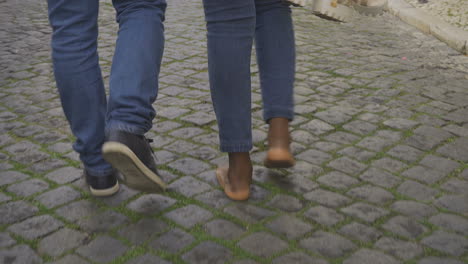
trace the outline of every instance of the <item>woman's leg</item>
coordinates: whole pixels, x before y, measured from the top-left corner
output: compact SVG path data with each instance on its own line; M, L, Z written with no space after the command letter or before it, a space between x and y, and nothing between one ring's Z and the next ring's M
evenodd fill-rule
M293 91L295 68L295 47L293 27L289 5L281 0L256 0L256 46L262 92L264 107L264 119L269 125L268 141L269 149L265 163L266 167L290 167L294 165L294 159L289 150L290 139L289 132L289 121L293 119L294 114Z
M255 9L254 0L204 0L204 5L207 27L209 71L212 99L219 127L220 147L221 151L229 153L229 169L218 171L218 178L226 176L222 184L227 195L234 199L247 199L251 178L252 169L249 154L252 147L251 118L251 93L250 64L251 52L255 30Z

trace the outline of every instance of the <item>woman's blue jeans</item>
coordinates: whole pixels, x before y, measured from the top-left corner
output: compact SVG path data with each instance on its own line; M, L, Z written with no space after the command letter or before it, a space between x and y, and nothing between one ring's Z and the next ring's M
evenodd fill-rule
M295 47L293 27L289 5L281 0L203 0L208 33L208 50L210 85L213 103L219 127L220 141L220 149L224 152L247 152L252 149L251 115L251 78L250 67L252 46L254 38L256 49L263 103L263 113L265 121L275 117L281 117L293 119L293 90L295 67Z
M55 77L63 108L76 140L74 147L88 172L93 175L106 175L112 172L112 168L102 157L101 148L105 138L105 131L114 130L122 130L141 135L150 130L155 113L152 104L156 99L158 90L158 77L164 46L164 31L163 24L166 5L165 0L113 0L119 29L110 77L110 94L107 101L100 68L97 47L98 27L97 23L99 4L99 0L48 0L49 18L53 30L52 41L52 55Z

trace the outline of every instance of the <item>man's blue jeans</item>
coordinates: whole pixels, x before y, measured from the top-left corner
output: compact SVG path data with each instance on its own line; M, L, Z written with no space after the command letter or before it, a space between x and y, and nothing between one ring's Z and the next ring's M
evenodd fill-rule
M251 81L250 66L252 45L254 38L257 54L257 60L259 68L265 121L275 117L281 117L293 119L293 88L295 68L295 48L293 27L289 5L280 0L203 0L208 32L208 50L210 85L213 103L219 127L221 152L248 152L252 147L251 118Z
M53 30L52 41L52 56L56 81L64 111L76 140L74 147L89 173L98 176L112 173L112 168L102 157L101 148L105 138L105 131L114 130L121 130L136 134L143 134L150 129L155 112L151 104L156 100L158 89L158 77L164 46L164 31L163 24L166 5L165 0L114 0L113 4L116 10L116 16L119 27L118 37L110 76L110 94L107 103L101 72L98 61L97 45L98 29L97 23L99 4L99 0L48 0L49 18Z

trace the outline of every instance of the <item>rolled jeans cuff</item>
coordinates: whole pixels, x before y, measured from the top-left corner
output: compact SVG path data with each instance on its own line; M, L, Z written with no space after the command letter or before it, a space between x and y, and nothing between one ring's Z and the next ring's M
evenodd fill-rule
M268 122L270 119L278 117L286 118L290 121L292 121L294 118L294 112L293 107L277 107L273 108L264 110L264 112L263 117L265 122Z
M107 123L106 128L106 135L108 135L110 131L115 131L117 130L127 132L133 134L139 135L143 135L147 132L145 128L144 130L143 128L131 125L122 122L116 121L111 121Z
M234 152L249 152L252 148L253 146L251 142L249 143L239 143L235 144L223 143L220 144L220 151L223 152L233 153Z

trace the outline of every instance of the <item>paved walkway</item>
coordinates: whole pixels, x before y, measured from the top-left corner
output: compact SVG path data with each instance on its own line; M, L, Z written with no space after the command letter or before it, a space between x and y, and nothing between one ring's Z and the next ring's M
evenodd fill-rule
M256 66L252 67L254 82L255 172L252 198L247 203L232 202L225 198L215 182L214 167L226 159L217 150L217 136L208 88L204 25L201 1L170 0L167 16L167 42L161 79L160 95L156 104L159 113L151 135L164 174L172 190L163 194L146 194L123 188L118 195L103 200L91 197L84 186L78 161L70 146L71 136L62 112L53 80L48 47L50 30L47 24L45 2L4 0L0 4L0 202L0 262L5 264L22 263L221 263L394 264L460 264L468 262L468 59L431 37L423 34L388 14L375 18L364 17L352 23L340 24L319 19L300 9L294 10L298 51L297 82L295 93L297 117L293 123L294 150L299 164L292 170L271 171L261 167L266 129L261 119L261 105ZM100 24L100 52L104 75L108 78L116 29L112 7L107 2L102 5Z

